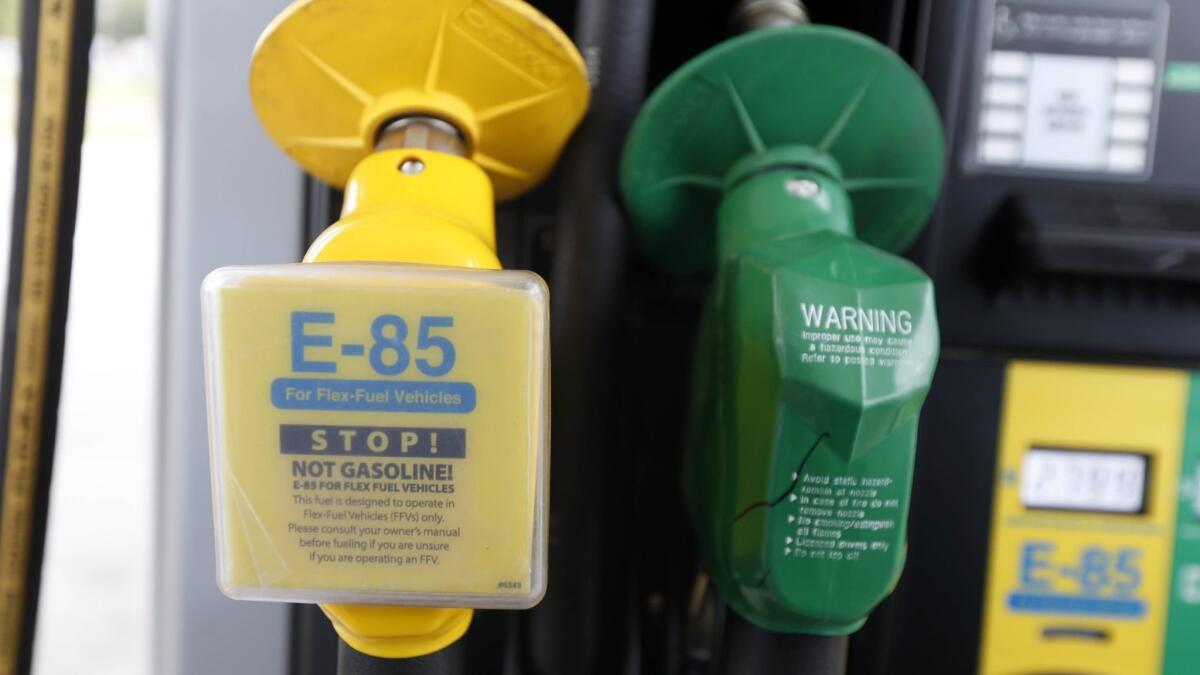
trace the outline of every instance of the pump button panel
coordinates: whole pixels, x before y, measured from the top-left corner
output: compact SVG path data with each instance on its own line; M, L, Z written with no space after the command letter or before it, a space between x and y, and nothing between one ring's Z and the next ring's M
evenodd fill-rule
M469 270L409 265L341 265L309 264L221 269L209 276L203 290L219 576L223 591L235 598L344 603L519 608L534 605L544 592L547 449L547 292L540 278L527 272Z
M967 162L978 169L1024 173L1103 176L1123 179L1146 180L1152 169L1169 10L1166 2L1113 3L1102 0L994 0L979 43L984 51L977 60L979 82L973 156Z

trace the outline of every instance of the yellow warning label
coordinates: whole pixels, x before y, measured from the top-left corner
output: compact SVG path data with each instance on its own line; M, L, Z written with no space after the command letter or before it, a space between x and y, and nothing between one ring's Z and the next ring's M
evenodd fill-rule
M536 275L523 272L479 271L413 266L320 264L218 270L205 283L206 343L221 586L232 597L315 601L487 607L531 607L543 593L547 351L546 289Z

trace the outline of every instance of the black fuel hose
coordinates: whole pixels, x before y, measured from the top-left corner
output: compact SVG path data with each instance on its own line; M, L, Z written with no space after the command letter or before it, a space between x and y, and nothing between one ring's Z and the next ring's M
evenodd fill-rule
M20 101L17 166L0 391L0 667L0 675L23 675L30 672L58 415L88 77L89 50L94 28L93 0L25 0L22 4Z
M404 659L384 659L370 656L357 651L339 640L337 666L337 675L460 675L463 671L463 644L461 640L444 649L427 656Z
M530 671L547 675L615 672L610 660L622 658L609 644L601 651L599 632L626 625L624 620L605 621L600 617L608 598L629 593L628 584L605 584L606 554L623 556L623 546L603 542L608 465L615 461L611 435L616 417L612 365L616 352L616 326L627 253L626 225L617 193L616 176L622 142L644 98L655 1L651 0L580 0L574 39L588 63L594 91L590 111L567 151L562 167L559 218L551 277L553 355L552 464L549 591L541 605L523 617L523 661Z
M802 634L786 634L771 632L754 625L731 610L726 610L723 633L716 663L716 675L760 675L764 673L794 673L798 675L841 675L846 672L848 638L844 636L826 636Z

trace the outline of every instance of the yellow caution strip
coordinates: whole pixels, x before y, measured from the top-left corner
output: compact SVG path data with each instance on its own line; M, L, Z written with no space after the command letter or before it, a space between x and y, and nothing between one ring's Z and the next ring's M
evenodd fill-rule
M67 133L73 22L76 4L71 0L42 0L39 10L33 110L30 147L21 279L12 377L11 400L0 529L0 675L17 675L24 637L21 633L35 506L48 355L54 298L55 262L59 246L58 231L62 192L64 138Z

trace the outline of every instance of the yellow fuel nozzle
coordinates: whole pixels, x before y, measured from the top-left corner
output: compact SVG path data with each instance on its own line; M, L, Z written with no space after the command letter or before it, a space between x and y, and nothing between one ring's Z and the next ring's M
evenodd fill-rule
M462 636L476 607L521 608L537 604L545 590L548 450L548 342L546 286L532 273L502 271L495 250L494 201L526 192L546 176L587 107L589 88L582 56L555 24L519 0L304 0L292 4L268 27L255 50L249 83L254 106L270 137L309 173L346 192L342 217L313 243L304 262L336 264L225 268L205 281L204 303L219 582L231 597L319 602L341 637L356 650L389 659L437 652Z
M401 210L434 217L450 206L449 216L475 234L486 248L494 249L492 201L515 197L545 178L586 108L590 91L582 57L558 27L527 4L518 0L356 1L308 0L293 4L276 19L260 39L251 68L250 90L256 111L273 140L311 174L348 193L341 225L359 220L357 209L378 208L384 198ZM493 267L499 264L475 243L450 233L428 233L407 243L403 261ZM381 244L372 242L362 258L358 245L367 233L338 227L318 242L306 260L372 260ZM395 170L404 163L420 173ZM347 242L332 243L335 233Z
M354 261L373 260L383 252L395 261L490 269L501 267L495 253L494 201L491 181L480 167L469 159L466 138L454 125L426 114L400 117L383 128L373 152L358 163L347 181L341 219L314 242L304 259L309 262Z

